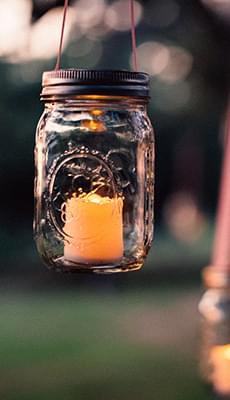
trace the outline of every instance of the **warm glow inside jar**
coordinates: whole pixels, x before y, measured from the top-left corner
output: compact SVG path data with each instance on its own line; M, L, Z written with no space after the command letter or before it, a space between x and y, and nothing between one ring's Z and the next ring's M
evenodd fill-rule
M43 73L43 82L42 99L45 103L45 109L37 128L35 154L36 169L35 186L35 216L34 231L38 251L48 266L57 270L68 271L89 271L101 273L137 270L142 266L151 244L153 233L154 141L153 130L147 114L147 108L149 88L149 79L148 74L122 71L58 70Z

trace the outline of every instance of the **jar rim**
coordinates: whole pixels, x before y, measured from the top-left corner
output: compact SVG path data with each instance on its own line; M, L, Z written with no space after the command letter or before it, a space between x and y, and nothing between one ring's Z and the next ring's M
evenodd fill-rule
M230 288L230 275L227 269L226 270L222 270L217 267L218 266L212 266L212 265L205 268L202 275L203 275L204 282L207 287L212 288Z
M85 95L118 96L149 97L149 88L150 78L148 74L143 72L136 72L124 70L100 70L78 69L59 69L61 70L44 71L42 78L42 87L41 100L51 96Z

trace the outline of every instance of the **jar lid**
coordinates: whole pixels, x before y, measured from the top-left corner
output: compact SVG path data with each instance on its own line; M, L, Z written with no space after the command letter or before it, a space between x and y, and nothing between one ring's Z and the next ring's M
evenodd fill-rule
M82 95L126 96L149 97L149 75L142 72L134 72L119 70L99 70L77 69L61 69L59 70L47 71L43 73L42 82L42 89L41 98L45 99L51 96Z

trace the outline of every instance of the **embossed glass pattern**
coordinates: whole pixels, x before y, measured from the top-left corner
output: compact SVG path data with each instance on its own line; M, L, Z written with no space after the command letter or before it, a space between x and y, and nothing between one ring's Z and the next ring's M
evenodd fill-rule
M55 269L65 271L90 271L100 273L126 271L139 269L143 264L151 243L153 234L154 139L152 127L146 111L147 99L133 96L68 95L60 97L56 96L46 100L45 109L37 128L35 152L36 171L35 184L35 211L34 232L38 251L48 266Z

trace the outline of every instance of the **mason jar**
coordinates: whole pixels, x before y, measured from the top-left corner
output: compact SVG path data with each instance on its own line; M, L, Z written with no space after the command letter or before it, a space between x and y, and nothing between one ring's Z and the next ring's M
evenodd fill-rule
M230 397L230 276L229 271L221 271L217 266L210 266L204 269L203 276L207 289L203 295L199 305L199 309L201 316L201 355L200 366L201 374L205 382L209 385L219 398L228 400Z
M147 112L149 96L149 76L144 73L123 71L71 70L46 71L43 75L43 85L41 97L45 104L45 109L37 127L35 153L35 208L34 233L38 252L49 267L60 271L86 271L101 273L137 270L141 268L151 245L153 234L154 164L154 139L153 130Z

